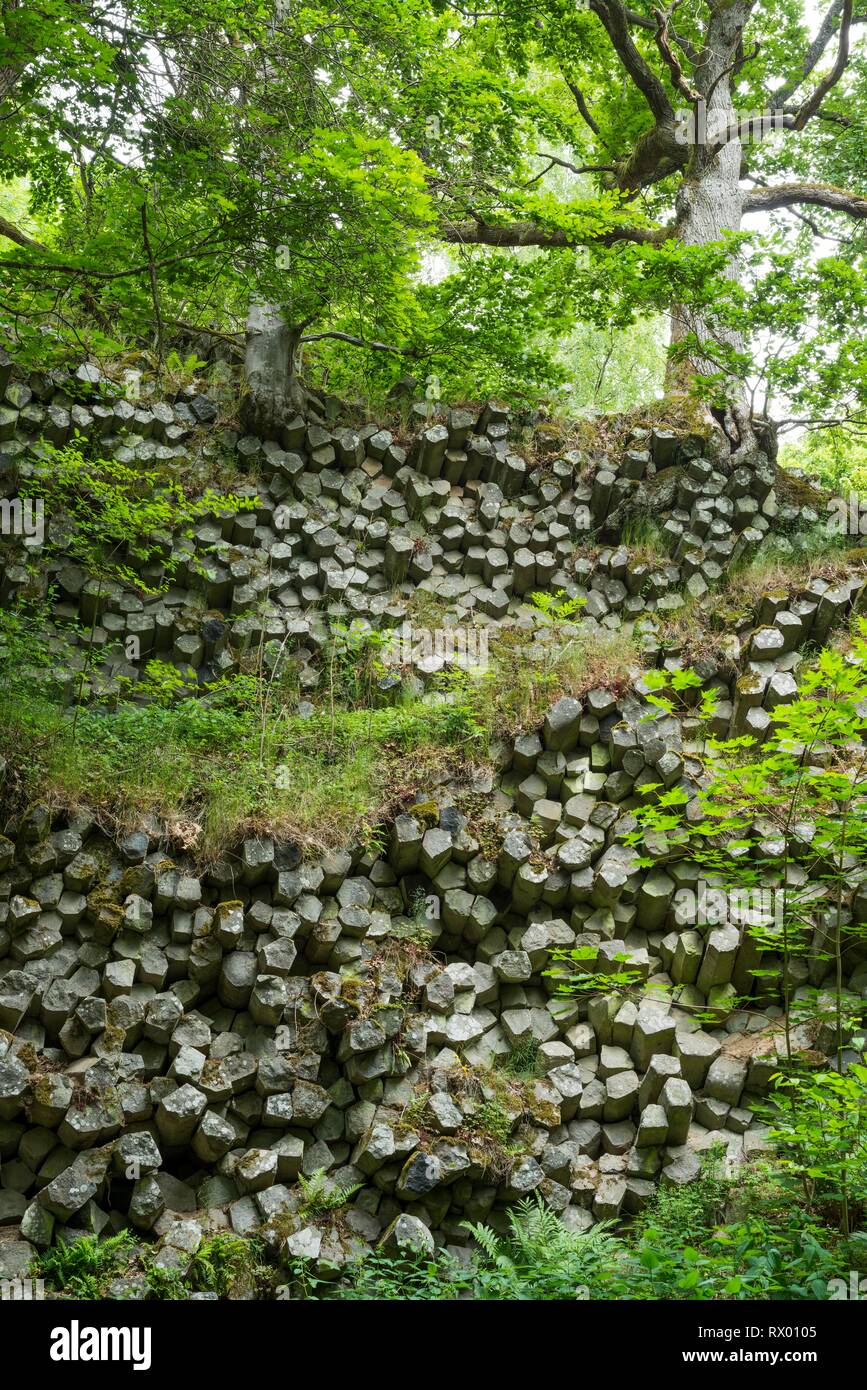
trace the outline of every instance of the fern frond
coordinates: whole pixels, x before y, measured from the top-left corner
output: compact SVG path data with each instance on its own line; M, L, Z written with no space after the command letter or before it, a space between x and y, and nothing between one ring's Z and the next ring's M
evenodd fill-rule
M495 1262L502 1252L501 1240L491 1228L480 1223L462 1222L462 1227L468 1231L487 1256Z

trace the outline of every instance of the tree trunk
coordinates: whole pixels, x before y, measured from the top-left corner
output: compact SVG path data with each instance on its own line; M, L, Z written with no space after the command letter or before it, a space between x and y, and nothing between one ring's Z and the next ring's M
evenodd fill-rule
M691 157L677 200L677 236L684 245L704 245L723 240L726 233L741 231L744 198L740 188L742 150L732 98L729 69L740 33L748 18L751 4L736 0L731 4L714 8L709 27L706 47L695 67L696 89L703 100L706 123L696 117ZM694 373L718 374L721 366L714 359L713 343L743 352L743 338L735 329L715 323L712 315L697 313L678 303L672 307L671 345L675 345L691 334L707 347L707 355L695 351L691 358L670 363L667 384L668 390L686 390ZM735 462L748 461L758 451L745 384L741 377L728 375L726 382L727 407L718 414L733 449ZM732 282L739 278L738 256L732 256L725 273ZM722 144L715 143L729 131L736 132Z
M297 356L302 328L289 328L276 305L252 302L249 309L246 328L245 369L249 393L244 412L245 425L251 432L263 437L276 437L281 426L298 413L309 413L309 399L297 376Z

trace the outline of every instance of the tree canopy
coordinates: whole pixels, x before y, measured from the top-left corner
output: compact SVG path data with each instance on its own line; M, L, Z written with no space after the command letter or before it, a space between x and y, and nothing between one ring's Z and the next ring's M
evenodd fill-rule
M439 0L339 0L332 4L234 0L47 0L39 6L4 0L0 7L0 176L7 188L0 227L0 315L15 350L41 362L73 351L106 359L136 348L161 359L178 338L195 332L239 351L250 303L273 305L287 327L288 363L343 390L361 379L383 389L407 372L438 375L446 392L470 393L471 385L528 396L555 391L570 379L595 380L612 334L631 325L672 323L668 385L691 382L723 409L733 446L748 444L748 411L862 430L867 416L864 142L864 16L847 0L832 0L813 29L804 0L678 0L663 10L648 0L492 0L464 7Z

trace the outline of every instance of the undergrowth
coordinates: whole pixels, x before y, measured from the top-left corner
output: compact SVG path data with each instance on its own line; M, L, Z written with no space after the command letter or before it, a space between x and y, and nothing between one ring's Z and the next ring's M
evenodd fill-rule
M0 694L0 752L8 763L6 793L24 804L32 798L67 807L86 804L113 829L132 827L148 812L179 829L188 849L205 860L228 850L246 833L269 832L322 847L371 837L394 801L409 793L405 760L410 751L415 775L443 767L447 749L467 749L472 736L465 710L417 704L391 709L284 718L269 730L264 749L253 713L213 709L199 700L186 699L169 708L127 704L112 712L88 709L81 711L74 741L67 712L44 698L8 689Z
M471 1241L462 1260L453 1252L400 1257L378 1250L350 1267L338 1282L321 1281L300 1265L292 1270L298 1296L356 1301L381 1300L605 1300L824 1300L833 1296L833 1280L844 1278L858 1256L853 1247L786 1199L771 1171L764 1170L745 1178L722 1177L715 1159L711 1156L700 1179L687 1187L661 1188L642 1216L629 1226L614 1230L612 1223L598 1223L586 1232L569 1231L538 1195L520 1201L507 1212L504 1232L482 1222L462 1223Z

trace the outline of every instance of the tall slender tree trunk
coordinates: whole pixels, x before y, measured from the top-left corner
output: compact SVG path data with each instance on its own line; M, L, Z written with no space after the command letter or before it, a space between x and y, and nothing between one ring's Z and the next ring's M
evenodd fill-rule
M264 437L276 435L281 425L297 413L304 413L308 404L306 394L297 376L296 362L302 329L288 326L278 307L272 304L252 302L249 308L246 329L245 370L249 393L245 409L245 424L251 431Z
M695 117L690 135L694 141L684 181L677 197L677 236L684 245L703 245L724 240L726 234L740 232L743 213L743 197L740 187L742 149L737 117L732 98L730 68L740 33L749 16L751 6L743 0L715 7L709 26L705 50L695 68L696 88L704 107ZM684 389L695 373L718 375L722 368L715 358L714 344L742 352L745 341L735 328L715 322L712 312L702 314L677 303L672 307L671 340L674 346L692 336L705 347L670 365L667 385L670 390ZM758 448L750 418L750 406L743 379L729 373L726 382L727 405L721 421L733 448L736 461L747 460ZM732 254L724 274L732 281L739 279L739 258Z

